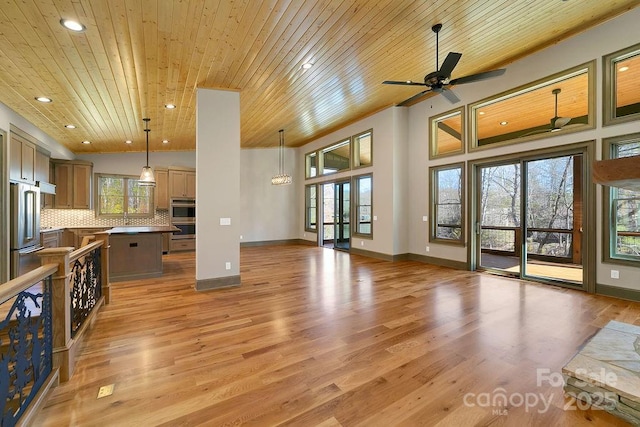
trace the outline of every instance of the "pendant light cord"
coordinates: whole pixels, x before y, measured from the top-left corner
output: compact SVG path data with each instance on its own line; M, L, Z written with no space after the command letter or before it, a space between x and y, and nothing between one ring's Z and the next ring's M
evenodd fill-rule
M150 130L148 127L148 123L149 125L150 118L142 118L145 123L145 128L144 130L146 134L146 167L149 167L149 134Z
M279 171L280 175L284 175L284 130L282 129L280 130L279 131L280 139L279 143L280 147L279 152Z

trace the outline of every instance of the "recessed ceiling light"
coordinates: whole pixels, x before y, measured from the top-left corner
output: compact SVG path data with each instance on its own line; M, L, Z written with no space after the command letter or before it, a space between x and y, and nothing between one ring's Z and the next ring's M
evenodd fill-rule
M91 144L91 142L87 140L83 141L82 140L82 144L89 145L87 144Z
M36 100L43 103L51 103L52 101L52 99L47 97L41 96L37 97L35 97Z
M509 123L507 121L503 121L501 122L500 123L501 126L505 126Z
M479 114L479 115L483 115L486 113L484 111L480 111Z
M411 84L414 83L410 80L407 80L406 82L407 84Z
M306 70L312 68L314 64L309 62L302 64L301 68Z
M80 23L76 21L65 19L61 19L60 22L61 25L70 30L76 32L80 32L85 31L86 27Z
M175 109L176 107L176 105L174 104L165 104L165 108L168 109Z
M627 66L623 66L619 68L618 71L621 72L627 71L630 68Z
M72 124L69 124L65 125L65 128L70 129L75 129L76 127L76 126Z
M163 144L168 144L169 142L169 140L165 140L167 139L163 140L162 141Z
M125 143L128 144L132 144L132 141L130 140L126 140Z

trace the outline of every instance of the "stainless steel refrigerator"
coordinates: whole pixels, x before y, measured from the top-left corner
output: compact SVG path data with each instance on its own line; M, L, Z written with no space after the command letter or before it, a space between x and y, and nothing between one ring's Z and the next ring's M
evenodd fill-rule
M10 226L11 230L10 237L10 278L17 277L40 266L41 262L36 253L43 248L40 244L40 189L35 186L23 183L10 183Z

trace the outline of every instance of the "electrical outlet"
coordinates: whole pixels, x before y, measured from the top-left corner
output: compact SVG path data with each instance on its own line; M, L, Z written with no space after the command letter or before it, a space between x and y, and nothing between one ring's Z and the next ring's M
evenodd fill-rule
M98 399L101 398L111 395L113 393L115 384L111 384L109 385L100 387L97 397Z
M430 251L430 247L428 246L426 246L426 250L425 248L426 252L428 252Z
M303 233L303 237L306 237L306 233Z
M364 241L361 241L361 246L364 246L365 242L364 244Z
M231 268L231 262L225 262L225 268L226 270L230 270Z
M424 215L422 218L423 223L424 222L427 222L428 220L428 216Z
M244 239L243 238L243 235L240 235L240 240Z
M619 271L617 270L611 270L610 274L612 279L619 279Z

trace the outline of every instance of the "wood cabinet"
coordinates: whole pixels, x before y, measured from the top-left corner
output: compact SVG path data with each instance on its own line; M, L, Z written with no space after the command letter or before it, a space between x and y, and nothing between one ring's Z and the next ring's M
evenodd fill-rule
M54 176L56 187L56 194L54 200L54 207L65 209L91 209L91 191L92 165L90 162L68 161L54 161Z
M62 242L62 230L51 230L47 231L41 231L41 245L45 248L51 248L60 247Z
M156 184L154 192L155 209L163 209L165 210L169 209L169 172L167 168L155 168L155 172Z
M195 239L175 239L170 241L170 252L179 251L191 251L195 250Z
M36 150L35 157L35 181L38 181L48 183L50 182L50 159L49 154L44 152L40 150Z
M36 146L31 142L12 132L11 131L10 144L10 151L9 174L10 180L19 181L25 181L31 183L35 183Z
M196 194L196 174L195 170L169 169L169 193L171 198L179 198L183 197L190 198L195 198Z
M85 236L90 236L94 235L99 232L108 230L111 227L87 227L85 228L66 228L62 236L61 243L62 246L68 246L77 248L81 247L82 241Z

